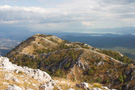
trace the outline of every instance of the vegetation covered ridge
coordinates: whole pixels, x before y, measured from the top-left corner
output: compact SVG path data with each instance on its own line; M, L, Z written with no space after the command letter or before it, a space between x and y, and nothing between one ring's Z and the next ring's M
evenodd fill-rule
M22 66L27 66L31 68L44 70L44 71L48 72L51 76L56 77L68 79L74 81L83 82L87 82L91 83L96 82L101 83L108 86L109 88L124 89L124 88L129 89L134 88L134 80L135 82L134 75L135 68L134 66L131 59L125 56L118 52L102 50L93 47L87 44L78 42L71 42L64 40L61 39L55 36L49 35L40 34L36 34L20 44L6 55L11 61L12 62Z

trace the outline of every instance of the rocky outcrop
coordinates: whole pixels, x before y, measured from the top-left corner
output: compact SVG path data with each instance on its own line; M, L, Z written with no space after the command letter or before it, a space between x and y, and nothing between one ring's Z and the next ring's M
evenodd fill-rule
M1 57L0 55L0 67L3 68L4 71L12 72L21 73L19 72L24 73L29 76L41 82L48 81L52 80L52 79L49 74L48 74L45 72L38 69L33 69L23 66L25 67L18 66L14 64L13 65L10 61L9 63L9 59L5 57ZM14 76L13 78L14 80L18 82L19 82Z
M0 56L0 71L7 72L9 73L4 75L4 79L8 81L14 81L12 82L16 83L20 84L18 83L23 82L18 79L18 78L13 75L13 73L19 74L21 73L20 77L24 77L24 75L25 75L30 78L32 78L36 80L40 83L44 83L40 86L39 90L53 90L54 86L55 85L56 85L54 81L50 76L50 75L45 72L38 69L33 69L23 66L25 67L18 66L14 64L11 63L8 58ZM9 85L10 84L6 82L2 83L8 85L8 87L6 90L24 90L24 89L14 84L13 85ZM28 84L28 80L24 79L24 82L22 83L27 82ZM30 88L26 88L25 90L30 90ZM37 86L33 84L35 87ZM31 90L33 90L32 88Z

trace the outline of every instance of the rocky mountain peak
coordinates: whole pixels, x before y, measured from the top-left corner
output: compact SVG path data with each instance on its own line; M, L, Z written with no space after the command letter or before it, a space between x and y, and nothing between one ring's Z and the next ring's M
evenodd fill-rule
M93 47L87 44L78 42L71 42L64 40L61 39L55 36L50 35L36 34L23 42L10 52L6 55L9 59L10 57L11 62L21 66L28 66L29 68L33 68L42 70L48 72L51 76L64 79L66 78L72 82L76 82L81 84L81 82L85 82L90 83L97 82L109 87L110 88L122 89L124 88L129 89L133 89L135 85L134 82L135 78L133 73L135 69L134 65L131 66L131 64L132 60L118 52L105 50L101 50Z

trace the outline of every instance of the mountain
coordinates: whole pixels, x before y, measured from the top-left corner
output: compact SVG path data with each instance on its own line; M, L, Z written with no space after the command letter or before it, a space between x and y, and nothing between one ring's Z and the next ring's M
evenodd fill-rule
M82 90L86 89L99 90L104 89L109 90L108 88L97 83L91 84L89 84L85 82L81 82L81 84L80 84L76 82L71 82L73 81L58 78L54 78L52 79L50 75L47 73L38 69L34 69L26 67L27 66L22 67L11 63L8 58L0 56L0 86L0 90L72 90L77 89ZM79 87L75 86L77 85L81 87Z
M82 82L93 83L97 82L102 84L110 88L113 88L123 90L134 90L135 86L135 77L134 79L135 73L134 75L135 68L133 64L131 59L123 55L119 52L105 50L101 50L93 47L84 43L76 42L71 42L64 40L61 39L55 36L49 35L37 34L20 43L16 48L15 48L5 55L9 58L12 63L23 66L27 66L31 68L38 69L40 69L47 72L53 77L62 78L62 79L71 80L72 82L76 82L80 83Z

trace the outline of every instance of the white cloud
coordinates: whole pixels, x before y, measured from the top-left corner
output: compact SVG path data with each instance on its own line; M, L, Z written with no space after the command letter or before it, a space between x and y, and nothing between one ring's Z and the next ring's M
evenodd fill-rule
M18 23L18 21L0 21L1 24L13 24Z
M46 7L37 7L33 6L27 7L18 6L2 5L0 7L0 24L14 24L19 25L19 24L25 27L34 28L39 29L37 28L46 29L55 29L55 30L67 28L72 30L77 29L83 28L88 29L91 27L92 28L103 28L124 26L131 25L129 24L133 25L135 17L134 18L135 12L134 13L135 7L135 3L128 0L118 0L120 1L114 0L63 0L65 1L59 0L54 1L46 0L41 0L38 2L42 2L42 4L44 3ZM52 5L51 5L47 3L52 3ZM129 21L131 20L132 22Z
M93 24L93 22L92 22L85 21L81 23L82 25L87 26L92 26Z

